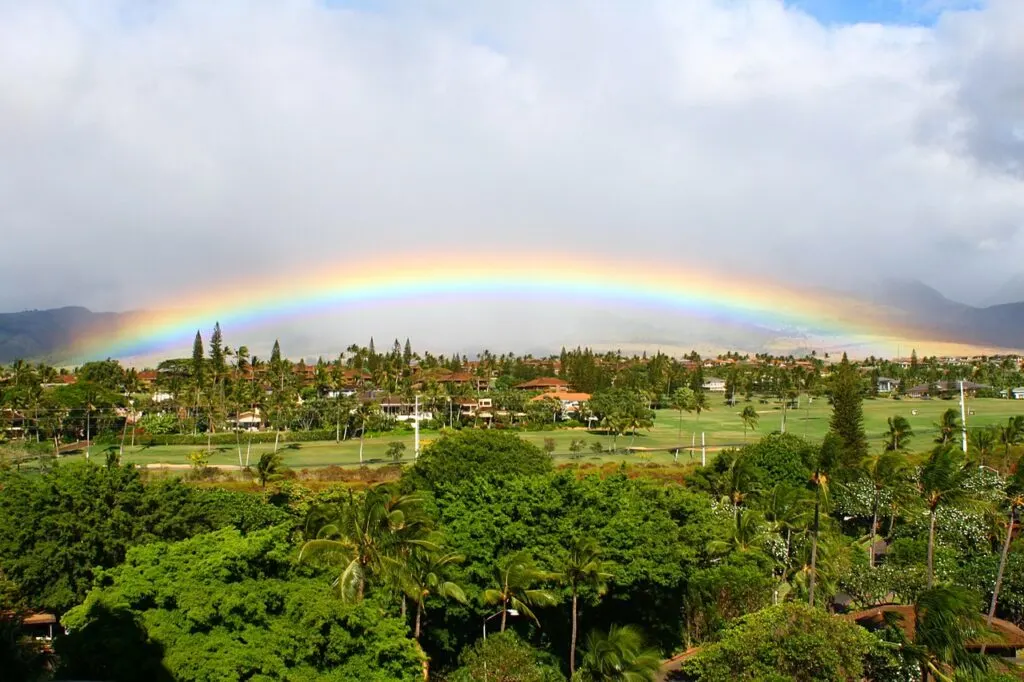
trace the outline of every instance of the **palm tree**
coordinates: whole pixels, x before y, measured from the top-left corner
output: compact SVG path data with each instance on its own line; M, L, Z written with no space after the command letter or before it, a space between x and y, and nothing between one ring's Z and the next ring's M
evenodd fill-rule
M939 433L934 441L940 445L945 445L953 442L956 436L961 430L958 415L955 409L950 408L943 413L937 425Z
M785 569L789 569L792 553L792 537L793 531L807 526L809 511L808 497L803 489L780 483L773 488L769 495L763 498L762 509L766 520L771 524L774 531L784 537L786 549Z
M653 680L661 665L661 659L656 650L645 647L643 634L636 626L630 625L618 626L613 624L608 632L592 631L588 633L580 667L573 678L574 682L639 682Z
M814 505L811 554L808 595L809 605L814 607L814 598L816 578L818 545L820 533L820 518L821 508L823 504L827 505L829 498L829 479L833 469L837 467L841 461L843 445L843 441L837 434L829 432L820 447L815 453L813 464L813 473L809 482L814 492Z
M990 628L995 615L999 593L1012 540L1015 521L1020 509L1024 507L1024 456L1018 461L1015 473L1008 482L1005 491L1008 508L1008 522L1006 534L998 568L989 610L986 619L986 623Z
M500 630L504 633L508 610L512 608L529 617L539 626L539 622L530 607L535 606L546 606L555 604L557 600L554 594L548 590L534 588L536 583L553 578L552 575L538 568L530 555L524 552L517 552L499 561L494 574L494 587L483 591L482 602L489 605L500 604L502 609Z
M980 465L984 465L986 456L992 454L996 442L998 427L989 426L977 428L969 430L969 443L970 449L974 451L978 457Z
M693 390L688 387L677 388L672 394L671 408L678 410L679 416L677 441L681 441L681 436L683 421L683 411L691 412L694 408L693 404L694 394Z
M978 634L981 624L981 616L978 610L977 595L969 589L954 585L939 585L925 590L918 597L914 607L914 645L905 648L921 661L922 680L926 682L933 676L942 680L951 680L952 676L946 674L947 670L970 672L979 672L986 669L988 661L982 656L969 652L966 647L967 641Z
M897 451L906 449L910 439L913 435L913 430L908 420L899 414L888 418L888 430L885 447L886 451Z
M356 409L356 413L360 426L359 457L360 466L363 464L363 452L366 426L369 419L376 411L376 403L361 403Z
M429 549L436 546L422 536L427 524L420 510L420 498L409 495L400 495L388 486L380 485L369 489L358 500L350 489L348 499L335 508L315 508L308 517L306 532L314 537L305 542L300 551L299 562L321 557L330 562L342 564L342 571L332 584L339 592L344 601L354 602L362 600L367 582L372 576L384 572L390 557L400 554L403 547L417 546Z
M723 537L709 542L707 546L707 552L712 555L721 556L734 552L744 553L751 552L761 552L764 544L769 538L770 534L760 513L751 511L735 518L735 522L731 524Z
M697 415L697 422L699 423L701 413L708 408L708 401L706 393L703 390L694 392L694 396L692 401L693 411L695 411Z
M743 410L740 415L744 428L744 441L746 441L747 429L756 430L759 420L759 416L756 410L753 406L748 405Z
M933 564L937 510L941 507L956 505L969 500L969 493L965 485L973 472L973 467L965 461L959 451L946 444L936 448L922 469L919 480L919 491L929 509L929 531L927 557L927 587L932 588L934 581Z
M737 522L740 515L740 508L748 498L756 495L755 485L757 474L757 470L749 456L740 451L735 456L728 467L726 485L728 486L723 497L723 501L733 505L734 518Z
M909 487L907 479L908 466L904 457L896 452L895 448L867 460L864 466L864 473L867 480L872 486L872 520L870 528L868 549L869 557L869 566L874 567L875 563L875 554L874 550L877 533L879 510L882 499L887 493L894 505L904 497Z
M278 453L270 452L265 452L259 459L256 466L256 475L261 485L264 490L267 482L278 475L284 458Z
M1024 417L1021 416L1009 417L1006 424L997 427L997 432L999 443L1004 446L1004 452L1003 469L1006 470L1009 460L1010 447L1020 443L1022 434L1024 434Z
M432 548L416 548L412 553L410 560L404 563L399 569L401 573L400 579L405 593L416 606L414 629L414 637L419 640L422 626L422 615L425 610L425 599L430 596L436 596L445 599L451 599L463 604L467 601L463 588L456 583L447 579L446 572L452 566L465 560L463 555L446 551L441 548L440 538L435 537L429 540L437 545Z
M578 624L578 599L580 588L585 586L594 590L596 594L603 595L607 589L606 581L611 578L611 574L603 571L599 546L593 538L580 538L575 543L564 560L558 573L559 580L570 587L572 613L570 655L570 674L575 673Z

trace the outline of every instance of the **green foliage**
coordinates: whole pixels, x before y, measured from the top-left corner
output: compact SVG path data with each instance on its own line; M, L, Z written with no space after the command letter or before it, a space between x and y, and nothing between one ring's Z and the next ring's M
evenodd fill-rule
M736 680L758 680L776 682L858 682L862 679L866 657L878 644L873 636L852 622L800 604L788 603L767 608L741 619L724 633L720 641L706 646L685 668L687 674L698 682L732 682Z
M688 582L686 600L687 631L691 639L699 641L706 639L723 628L731 620L765 607L770 603L775 581L761 558L741 555L708 568L703 568L693 572Z
M536 650L511 631L489 634L486 640L482 639L463 653L460 667L446 678L451 682L476 682L484 679L496 682L557 682L565 680L554 661Z
M662 660L655 649L646 648L643 635L639 628L630 625L620 626L613 625L607 633L602 631L591 631L586 638L580 666L573 678L573 682L639 682L653 680Z
M480 477L492 477L497 478L548 473L552 468L551 458L538 448L515 435L493 430L479 431L467 430L445 435L432 443L423 450L420 457L410 471L409 478L412 484L421 489L437 489L455 485L464 481Z
M175 479L144 485L133 467L103 467L86 463L60 464L42 477L3 471L0 478L0 570L19 585L26 600L35 608L46 608L60 613L82 600L92 583L94 569L114 567L122 561L129 546L155 540L177 540L227 524L251 529L282 520L286 516L275 508L251 502L252 497L220 491L199 491Z
M404 442L398 441L393 441L388 444L386 455L388 458L397 463L402 459L406 446Z
M76 376L79 381L92 382L106 389L114 391L122 391L125 381L125 372L117 360L108 359L101 361L87 362L77 369Z
M281 471L283 467L283 456L275 452L266 452L261 455L256 466L256 478L264 489L268 482L281 476Z
M91 592L84 604L68 612L62 622L72 631L61 646L63 677L122 680L146 678L162 665L170 679L181 681L230 679L415 680L421 678L421 655L403 623L387 616L372 601L350 606L323 596L322 581L296 572L290 559L292 551L285 529L277 528L242 535L235 529L226 529L173 544L156 543L131 549L123 565L102 575L101 587ZM129 669L116 678L106 666L125 654L125 643L139 643L127 655L145 674Z
M864 391L863 383L859 372L849 361L844 353L842 360L834 370L831 385L831 396L833 412L830 424L831 431L839 436L846 452L844 459L851 465L855 465L868 454L868 447L863 424L863 413L862 406Z

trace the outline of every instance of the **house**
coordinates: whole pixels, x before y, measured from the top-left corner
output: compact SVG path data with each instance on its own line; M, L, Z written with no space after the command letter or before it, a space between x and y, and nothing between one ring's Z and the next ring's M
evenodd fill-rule
M878 393L891 393L899 386L899 380L892 378L879 376L876 383Z
M536 378L518 385L514 387L519 390L552 392L553 391L569 391L569 386L568 382L562 379L554 377L545 377L541 378Z
M1010 389L1010 397L1016 400L1020 400L1024 399L1024 387L1018 387ZM1005 390L1002 394L1005 395Z
M726 392L726 381L723 379L715 377L706 377L703 384L703 390L710 392Z
M234 419L229 419L228 421L235 424L238 430L253 431L258 431L263 425L263 418L260 409L257 407L250 411L242 412Z
M977 654L984 646L986 655L1007 658L1016 658L1019 650L1024 649L1024 630L1006 620L994 618L989 631L967 642L966 649ZM908 640L912 641L916 630L916 615L913 605L902 605L888 604L842 616L871 631L886 627L887 616L891 619L895 618L896 622Z
M563 413L575 413L579 411L581 405L590 400L591 395L587 393L563 391L550 391L531 398L530 402L553 401L557 401L559 404Z
M914 398L921 398L925 397L936 398L954 395L958 395L960 390L960 381L939 381L932 384L921 384L911 388L906 391L906 396ZM979 391L991 389L988 385L963 380L963 393L969 397L975 397Z

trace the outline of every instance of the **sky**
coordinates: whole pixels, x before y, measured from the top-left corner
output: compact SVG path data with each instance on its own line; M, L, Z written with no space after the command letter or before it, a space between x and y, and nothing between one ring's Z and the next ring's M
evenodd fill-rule
M0 219L7 249L0 275L0 311L75 305L116 311L168 305L181 292L214 291L263 277L360 262L388 263L392 254L485 253L494 258L528 258L531 252L708 268L814 287L868 292L884 277L920 279L956 299L978 304L1024 268L1024 3L1019 0L651 0L472 2L449 0L220 1L192 0L0 0ZM393 328L432 329L432 313L411 305ZM440 344L479 324L456 313L434 334ZM388 315L324 327L363 334ZM594 330L590 312L563 323L581 338ZM545 335L521 324L504 338L531 343ZM476 301L475 315L503 316Z

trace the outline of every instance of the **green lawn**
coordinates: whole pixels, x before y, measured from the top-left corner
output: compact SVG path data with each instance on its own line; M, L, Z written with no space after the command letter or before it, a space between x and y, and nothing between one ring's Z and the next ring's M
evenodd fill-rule
M641 455L655 462L670 462L673 457L669 450L696 442L699 456L700 432L704 432L709 449L741 445L745 439L739 413L746 404L728 407L716 396L711 398L711 408L699 417L684 412L681 424L678 413L672 410L658 410L654 427L632 438L627 434L618 438L618 447L650 448L661 451ZM936 431L935 424L944 410L951 408L958 409L957 401L876 399L864 401L865 429L873 447L878 448L887 429L886 418L898 414L907 418L916 434L910 446L912 450L928 448ZM337 444L332 441L282 443L285 465L297 469L336 465L358 465L359 444L356 439ZM540 446L547 437L555 440L555 457L568 459L570 442L574 439L584 440L583 460L591 462L629 459L635 461L637 455L595 455L589 450L593 442L600 441L606 450L611 447L612 438L602 433L563 429L520 433L523 438ZM809 405L805 396L800 398L800 409L787 411L787 431L815 440L821 439L827 430L831 410L825 398L818 398ZM970 427L1003 422L1010 416L1024 414L1024 401L978 399L967 402L974 414L967 417ZM184 465L188 452L204 448L199 446L126 447L125 461L147 465L165 464ZM406 443L405 462L412 458L413 440L412 432L399 431L367 439L364 445L364 461L369 464L385 462L388 443L398 440ZM763 404L756 398L752 403L761 416L757 432L746 434L747 441L781 428L782 410L778 403ZM212 466L238 465L238 454L234 447L218 446L209 460ZM249 463L254 464L260 454L274 449L272 444L253 444ZM421 439L426 442L437 437L437 432L422 432ZM102 458L102 446L93 446L93 457ZM680 458L689 459L685 450Z

